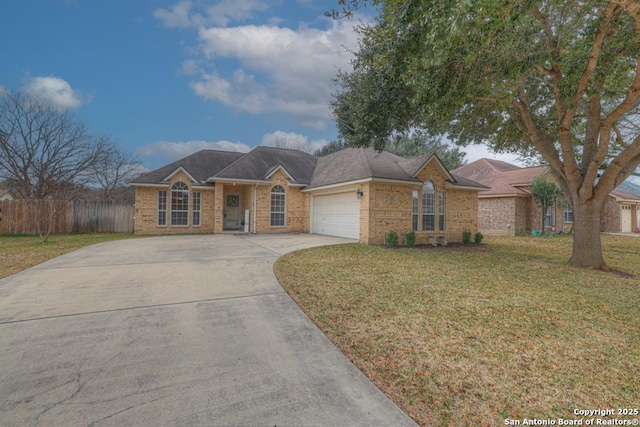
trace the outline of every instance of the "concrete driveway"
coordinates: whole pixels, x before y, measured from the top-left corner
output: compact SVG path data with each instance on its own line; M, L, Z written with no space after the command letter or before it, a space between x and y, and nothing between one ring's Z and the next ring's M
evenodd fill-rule
M347 242L351 240L312 235L260 235L254 236L212 235L147 238L105 243L78 250L0 280L0 426L46 425L67 426L122 425L130 426L243 425L368 425L415 425L357 369L320 333L283 290L272 273L273 263L280 255L300 248Z

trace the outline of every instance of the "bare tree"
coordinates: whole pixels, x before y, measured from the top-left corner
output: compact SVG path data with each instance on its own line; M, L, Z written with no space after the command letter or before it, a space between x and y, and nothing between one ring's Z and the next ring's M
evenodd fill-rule
M0 178L11 181L20 198L45 201L48 209L42 209L37 223L41 224L39 233L46 243L58 216L66 204L76 197L77 191L81 186L90 181L91 173L90 169L103 154L107 147L104 139L90 135L83 124L64 111L43 100L26 97L19 93L5 91L0 97L0 130L2 134L0 141Z
M310 142L304 138L299 136L292 138L288 137L276 136L273 142L273 146L277 148L291 149L306 152L310 154L314 154L316 150Z
M91 179L90 185L99 189L101 199L107 200L120 197L127 191L129 182L139 174L141 169L139 161L130 154L114 143L107 137L101 136L102 144L105 148L95 161L89 168Z

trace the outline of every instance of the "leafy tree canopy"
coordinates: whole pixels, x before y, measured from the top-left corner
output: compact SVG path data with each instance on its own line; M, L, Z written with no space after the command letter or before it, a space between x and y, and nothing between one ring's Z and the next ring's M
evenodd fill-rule
M576 238L572 263L577 266L605 268L597 228L603 203L610 191L627 178L640 165L640 2L632 0L448 0L444 1L426 0L340 0L345 9L333 15L349 15L356 8L371 3L381 12L375 24L361 27L361 45L353 64L353 72L338 74L339 89L332 104L339 131L351 144L383 147L387 138L395 132L420 128L434 134L446 134L459 144L484 143L496 151L540 155L549 166L555 180L573 206ZM579 247L595 247L589 255Z

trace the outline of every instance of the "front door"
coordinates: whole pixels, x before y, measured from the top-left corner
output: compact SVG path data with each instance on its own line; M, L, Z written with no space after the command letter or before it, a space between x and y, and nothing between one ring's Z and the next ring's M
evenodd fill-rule
M240 196L237 194L226 194L225 199L225 208L224 229L231 230L241 230L241 215Z

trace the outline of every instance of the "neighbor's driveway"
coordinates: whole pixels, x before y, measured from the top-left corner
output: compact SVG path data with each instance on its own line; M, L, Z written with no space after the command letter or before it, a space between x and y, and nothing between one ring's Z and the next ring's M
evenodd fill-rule
M0 281L0 425L62 425L66 426L111 425L410 425L414 424L376 388L320 333L285 293L271 271L277 256L299 248L346 242L350 240L310 235L263 235L244 237L218 235L214 236L183 236L137 239L98 244L62 256Z

